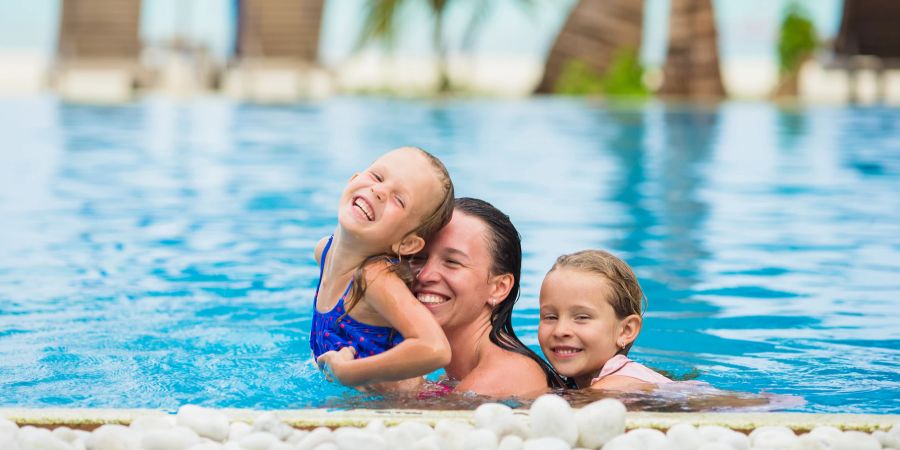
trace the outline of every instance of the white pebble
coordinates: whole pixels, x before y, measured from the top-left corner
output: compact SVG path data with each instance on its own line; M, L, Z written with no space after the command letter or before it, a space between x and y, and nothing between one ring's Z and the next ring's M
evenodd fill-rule
M129 428L121 425L103 425L95 430L85 439L85 443L88 448L92 450L139 450L140 446L139 437L135 434L130 432Z
M291 436L286 439L285 442L295 446L299 444L306 436L310 434L310 432L305 430L299 430L295 429Z
M639 449L646 450L661 450L670 448L665 434L658 430L641 428L632 430L625 434L615 437L603 446L603 450L635 450Z
M130 423L129 428L140 433L151 430L168 429L174 427L176 423L176 419L174 417L167 415L144 415L136 418Z
M706 442L702 435L701 436L697 428L690 424L686 423L681 423L669 428L666 433L668 442L674 447L680 450L695 450Z
M466 435L474 429L469 423L456 420L443 419L438 422L435 427L435 431L447 449L462 449L463 441Z
M571 450L571 445L563 439L556 437L549 436L547 437L542 437L525 440L522 448L524 450Z
M587 448L598 448L616 436L625 433L625 417L626 409L622 402L612 399L605 399L592 403L575 412L579 438L578 444Z
M521 427L520 422L513 412L511 408L505 405L496 403L485 403L476 408L474 415L476 427L491 430L499 438L509 434L523 434Z
M831 450L833 446L829 443L827 437L820 435L814 435L810 433L806 433L798 436L797 442L791 450Z
M697 450L734 450L733 447L725 443L716 441L718 442L707 442L703 444L699 447L697 447Z
M561 439L571 447L578 439L578 426L574 412L567 401L558 396L551 394L546 394L537 398L531 406L530 413L531 435L536 438L547 437L556 437ZM525 448L529 446L526 441Z
M820 437L826 441L831 445L840 437L843 432L839 429L835 427L829 426L817 426L811 430L808 434Z
M79 434L69 427L62 426L56 428L52 430L52 434L59 439L64 441L68 443L72 443L80 438Z
M179 408L176 417L176 424L190 429L200 436L206 437L219 442L223 441L228 437L230 428L228 418L220 411L193 405L186 405Z
M267 450L295 450L295 446L288 444L284 442L277 442Z
M53 435L51 431L47 429L30 426L26 426L19 429L16 435L17 444L24 449L31 450L71 450L71 446L66 442Z
M224 448L222 444L210 441L205 441L207 442L202 442L194 445L187 450L221 450Z
M474 450L496 450L498 443L498 436L493 431L486 429L475 429L466 435L463 441L463 448Z
M796 444L798 438L791 429L783 426L765 426L755 429L750 435L751 443L753 447L764 448L775 450L789 449Z
M320 427L313 430L300 441L296 446L298 450L313 450L318 446L325 443L333 442L332 431L328 428L324 427Z
M749 436L742 433L731 430L726 431L728 432L720 436L717 442L728 444L735 450L747 450L750 448L751 444Z
M891 448L895 449L900 450L900 433L893 435L891 433L880 430L876 430L871 435L879 441L883 448Z
M720 437L732 431L728 428L720 426L714 425L707 425L698 427L698 433L708 442L713 442L718 441Z
M11 434L16 432L19 428L17 424L5 418L0 417L0 435L7 434Z
M523 438L517 435L507 435L500 441L498 445L497 450L522 450L524 443Z
M325 442L313 448L312 450L340 450L340 448L333 442Z
M277 437L269 433L263 432L252 432L247 435L239 439L238 442L243 449L248 450L267 450L272 446L281 441Z
M376 435L359 428L347 427L342 427L334 432L334 441L341 450L355 450L359 449L374 450L387 450L387 440L382 436ZM406 445L412 445L411 441Z
M880 450L882 446L876 438L867 433L856 431L844 431L838 438L834 446L834 450Z
M432 434L417 441L410 447L410 450L444 450L441 440L436 434Z
M418 422L409 421L400 423L400 425L386 429L381 435L385 437L387 443L390 448L406 448L410 447L416 442L434 434L434 430L426 424Z
M387 428L384 421L381 419L376 419L371 421L366 425L365 429L370 432L377 434L383 434Z
M261 415L254 421L252 429L256 432L267 432L275 436L280 440L284 440L291 436L294 430L294 428L285 423L274 414L270 412L268 412Z
M201 441L197 433L192 429L182 426L178 426L171 429L161 429L146 431L140 440L142 450L185 450L195 445Z
M251 433L252 431L252 427L250 424L243 422L232 422L229 427L228 441L239 441L243 437Z

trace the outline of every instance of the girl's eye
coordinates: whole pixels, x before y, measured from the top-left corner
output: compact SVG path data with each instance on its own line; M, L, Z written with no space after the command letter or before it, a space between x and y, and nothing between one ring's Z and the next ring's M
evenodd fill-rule
M382 176L380 174L373 172L371 174L373 178L374 179L379 182L382 182L383 180Z
M405 208L406 206L406 202L400 197L396 197L395 195L395 198L398 203L401 207L401 208Z
M541 317L540 320L545 321L555 320L557 316L553 315L545 315Z
M577 315L575 318L575 320L589 320L590 318L590 316L582 314L581 315Z

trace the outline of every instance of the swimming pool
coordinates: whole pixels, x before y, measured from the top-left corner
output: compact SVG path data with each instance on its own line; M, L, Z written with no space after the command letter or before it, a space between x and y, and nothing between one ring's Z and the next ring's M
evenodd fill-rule
M653 103L620 105L570 99L410 101L351 97L294 106L253 106L211 97L179 102L151 97L126 107L67 106L48 96L0 99L0 284L0 407L137 407L175 409L182 404L270 409L318 406L347 396L347 390L324 384L310 359L307 338L316 269L310 252L315 241L333 230L336 198L347 178L384 150L403 144L420 145L441 157L451 171L459 194L484 198L509 213L524 237L523 295L514 316L520 337L536 350L537 294L541 278L558 254L588 247L608 248L633 264L650 300L647 321L632 353L635 359L679 375L699 371L699 379L728 390L795 394L807 400L797 411L900 413L900 183L900 110L883 107L780 107L764 103L726 103L716 107Z

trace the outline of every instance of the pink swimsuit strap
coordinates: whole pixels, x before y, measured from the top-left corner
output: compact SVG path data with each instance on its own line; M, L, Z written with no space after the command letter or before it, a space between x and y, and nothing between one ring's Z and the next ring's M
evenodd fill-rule
M633 361L624 355L618 354L608 360L601 369L600 374L591 381L591 385L611 375L625 376L637 379L652 384L658 384L671 383L673 381L641 364Z

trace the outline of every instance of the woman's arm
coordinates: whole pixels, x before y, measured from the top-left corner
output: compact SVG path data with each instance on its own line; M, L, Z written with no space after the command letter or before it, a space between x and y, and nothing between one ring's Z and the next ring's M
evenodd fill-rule
M653 391L657 386L632 377L621 375L610 375L594 383L590 387L590 389L616 391Z
M378 262L366 268L367 290L362 300L403 336L404 340L396 346L382 353L364 358L351 359L328 353L320 357L320 362L328 363L336 378L344 385L353 386L389 381L402 380L427 374L448 364L451 356L450 347L445 335L431 313L415 298L403 282L395 275L388 270L389 263Z

